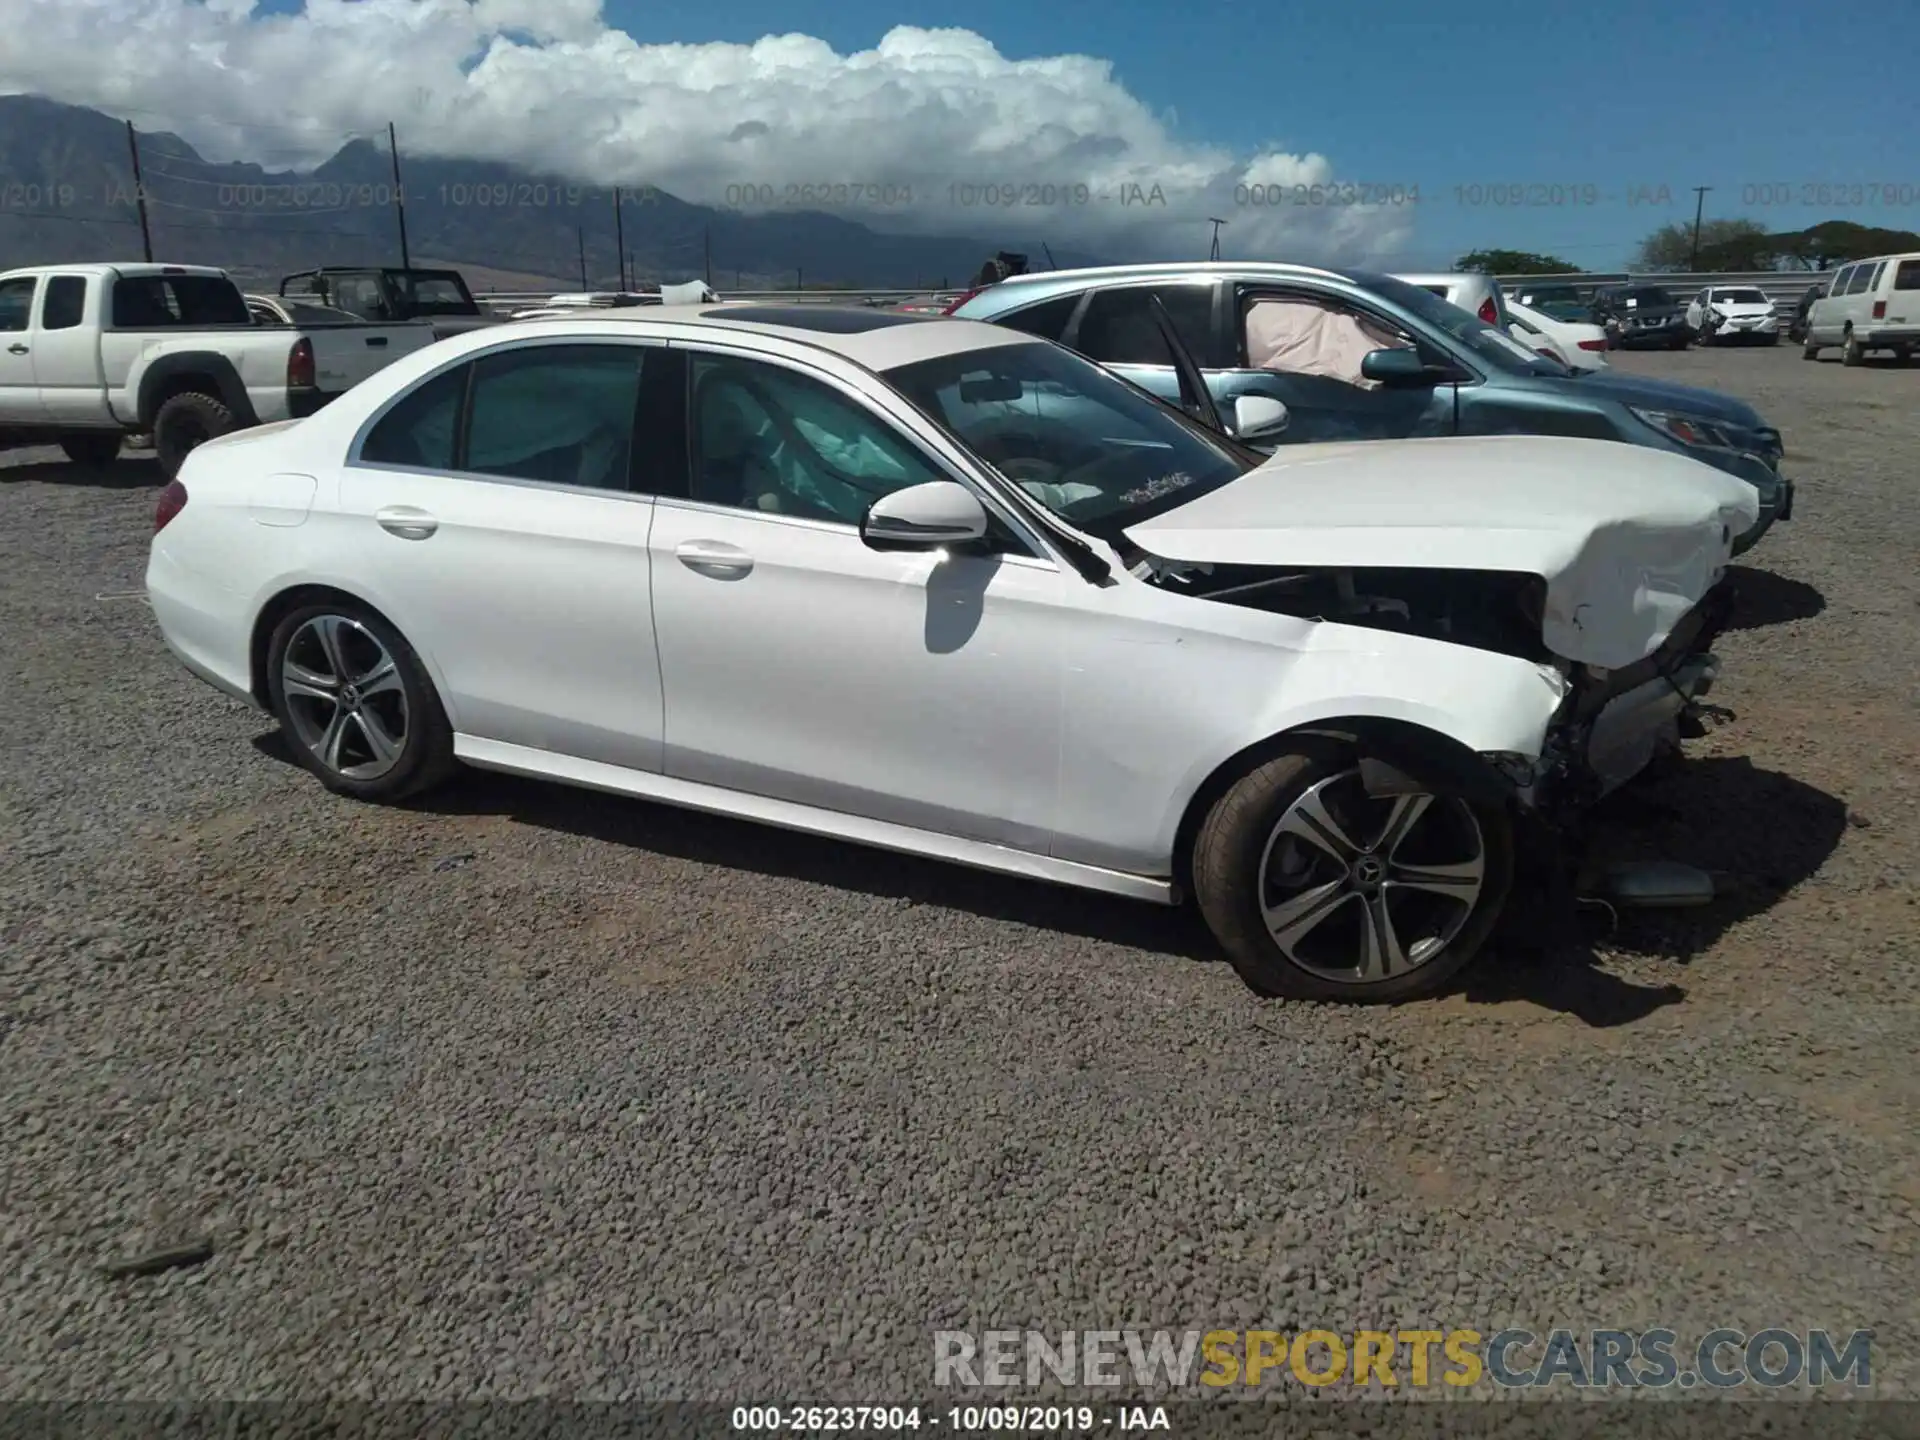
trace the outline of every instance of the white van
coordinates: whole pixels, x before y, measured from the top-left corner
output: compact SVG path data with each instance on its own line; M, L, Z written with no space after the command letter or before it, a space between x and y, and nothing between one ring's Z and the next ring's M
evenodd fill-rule
M1815 300L1809 312L1802 357L1814 360L1821 349L1840 345L1845 365L1857 365L1868 350L1889 350L1904 363L1920 344L1920 252L1860 260L1839 270L1826 294Z

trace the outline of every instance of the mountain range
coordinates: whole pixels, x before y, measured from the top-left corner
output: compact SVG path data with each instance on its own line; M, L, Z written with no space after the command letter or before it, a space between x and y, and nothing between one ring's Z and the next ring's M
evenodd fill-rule
M623 239L630 283L708 278L719 290L826 286L940 288L965 285L996 250L1040 251L1036 237L1005 233L978 238L888 234L825 211L796 208L753 213L694 204L649 187L623 190L616 221L615 191L590 177L543 175L491 161L409 155L400 153L407 251L412 263L458 266L476 289L615 288ZM126 122L88 108L20 95L0 97L0 266L141 258L143 190L155 260L223 266L249 286L317 265L400 264L401 244L393 158L386 148L355 139L312 171L269 170L257 164L209 162L175 133L138 132L139 187ZM1092 257L1059 253L1059 266L1099 263Z

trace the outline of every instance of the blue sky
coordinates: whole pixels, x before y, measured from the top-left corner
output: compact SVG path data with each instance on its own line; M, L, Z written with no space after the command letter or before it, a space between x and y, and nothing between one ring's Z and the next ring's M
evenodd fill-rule
M1612 269L1658 224L1693 218L1695 185L1710 185L1708 215L1748 214L1782 231L1834 216L1914 230L1920 221L1920 0L1762 0L1698 6L1640 0L1593 4L1484 0L1465 9L1393 0L1348 5L1259 0L830 0L608 0L606 19L645 41L739 40L796 30L823 38L843 53L870 47L894 23L978 30L1011 59L1079 51L1112 60L1119 80L1190 140L1326 153L1346 181L1421 187L1416 246L1436 263L1479 244L1546 250L1583 265ZM1479 206L1453 188L1517 183L1597 188L1600 204L1498 206L1483 188ZM1904 206L1801 205L1803 186L1904 185ZM1785 187L1790 204L1766 204L1764 186ZM1666 186L1671 204L1629 204Z
M1707 216L1745 215L1784 231L1834 217L1920 230L1920 0L1757 0L1714 6L1615 0L1604 5L1485 0L1467 10L1414 0L1371 0L1362 6L1270 0L830 0L604 0L604 20L644 44L754 41L783 33L817 37L842 55L872 50L894 25L972 29L1012 60L1083 54L1111 62L1117 82L1162 118L1176 147L1324 154L1339 180L1419 191L1402 263L1438 266L1479 245L1545 251L1596 270L1622 267L1639 240L1662 224L1693 219L1696 185L1708 185ZM489 144L515 130L528 103L544 104L566 84L535 79L465 135ZM482 0L497 13L591 15L580 0ZM885 115L848 114L840 140L845 151L888 128ZM720 150L679 147L695 178L716 175ZM898 170L913 127L871 147ZM352 69L370 83L399 81L392 64L370 72L358 47ZM702 111L704 78L683 89L681 116ZM1252 246L1263 218L1241 210L1238 235ZM294 13L301 0L263 0L255 14ZM950 156L929 155L928 171L951 181ZM814 156L788 148L779 165L814 167ZM586 116L600 116L610 101L573 97ZM1029 96L1007 93L1006 113L1024 115ZM1014 131L997 153L1019 156L1022 131ZM1222 251L1235 254L1236 225L1228 224Z

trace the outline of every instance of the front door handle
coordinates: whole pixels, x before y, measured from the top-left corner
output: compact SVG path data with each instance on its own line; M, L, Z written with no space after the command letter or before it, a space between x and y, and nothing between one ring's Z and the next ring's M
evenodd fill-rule
M739 547L723 542L708 540L692 540L681 543L676 549L676 557L689 569L718 578L738 578L750 572L754 563L752 557Z
M26 344L17 342L9 346L10 353L17 355L24 355L29 353L29 348Z
M432 536L437 530L438 521L425 511L410 506L394 506L381 509L375 515L376 522L389 533L407 540L423 540Z

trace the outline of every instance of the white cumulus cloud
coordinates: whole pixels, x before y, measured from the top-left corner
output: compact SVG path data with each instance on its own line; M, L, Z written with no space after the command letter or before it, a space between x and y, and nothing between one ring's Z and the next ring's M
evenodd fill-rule
M690 200L717 205L771 197L776 207L824 196L830 210L849 186L848 214L878 229L1037 238L1126 259L1204 255L1212 216L1223 217L1226 255L1365 263L1405 251L1411 212L1340 189L1338 165L1324 154L1244 153L1182 139L1116 79L1108 62L1081 54L1012 60L970 30L895 27L871 49L844 55L806 34L771 35L747 44L645 44L605 23L598 0L310 0L297 15L259 14L250 0L0 0L0 88L132 115L143 128L174 129L213 159L247 159L286 169L322 161L349 135L381 135L392 120L407 152L512 161L588 183L652 184Z

